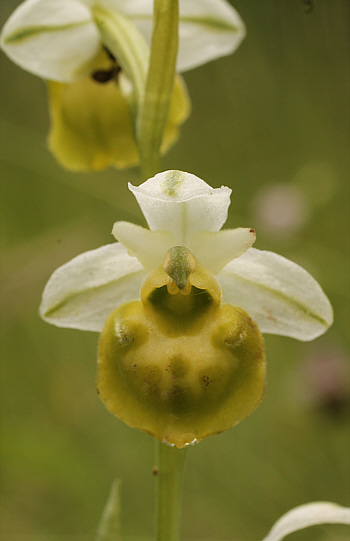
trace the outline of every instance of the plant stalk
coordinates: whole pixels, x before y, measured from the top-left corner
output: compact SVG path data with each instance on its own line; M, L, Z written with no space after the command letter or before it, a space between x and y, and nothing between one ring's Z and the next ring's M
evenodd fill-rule
M167 119L173 90L178 44L178 31L179 11L178 0L154 0L153 29L149 67L145 90L144 98L137 124L137 138L140 155L142 180L149 178L160 171L160 148Z
M187 448L180 449L160 442L156 442L157 448L157 469L156 510L156 541L179 541L181 518L182 488L182 484L184 465Z

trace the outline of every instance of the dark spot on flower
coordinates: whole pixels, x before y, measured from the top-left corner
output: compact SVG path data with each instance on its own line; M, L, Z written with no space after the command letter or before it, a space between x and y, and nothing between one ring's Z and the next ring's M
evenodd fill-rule
M118 76L121 70L120 66L116 64L109 69L107 70L97 70L92 73L92 77L94 81L98 83L103 84L107 83L113 80L117 82L118 78Z
M205 375L203 377L202 375L202 380L206 388L207 386L208 388L208 386L211 382L210 378L208 377L210 376Z
M112 53L105 47L104 48L111 63L110 68L106 69L96 70L91 74L92 79L96 82L102 84L109 83L107 82L113 81L118 82L118 76L121 70L121 67Z

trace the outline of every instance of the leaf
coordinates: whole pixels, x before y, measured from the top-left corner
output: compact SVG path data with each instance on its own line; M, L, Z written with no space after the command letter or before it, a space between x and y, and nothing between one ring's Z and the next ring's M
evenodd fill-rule
M120 528L120 489L121 481L117 478L112 484L109 496L98 526L95 541L121 541Z

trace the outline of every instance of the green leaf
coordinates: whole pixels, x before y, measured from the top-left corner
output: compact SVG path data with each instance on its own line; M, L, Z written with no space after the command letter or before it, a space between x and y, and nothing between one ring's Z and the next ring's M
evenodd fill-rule
M117 478L113 483L111 487L110 493L99 523L95 539L95 541L121 541L120 526L120 489L121 481Z

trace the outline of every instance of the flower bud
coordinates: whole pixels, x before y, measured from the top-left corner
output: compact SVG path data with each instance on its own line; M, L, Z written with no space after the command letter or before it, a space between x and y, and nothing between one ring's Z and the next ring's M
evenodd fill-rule
M143 430L159 440L180 448L199 441L209 435L219 433L233 426L250 414L258 405L263 395L265 375L265 361L263 339L256 325L242 309L222 302L220 286L211 272L201 266L187 248L175 246L166 255L164 264L149 274L141 287L141 300L123 304L112 313L108 319L100 339L99 356L98 390L101 398L109 410L130 426Z

